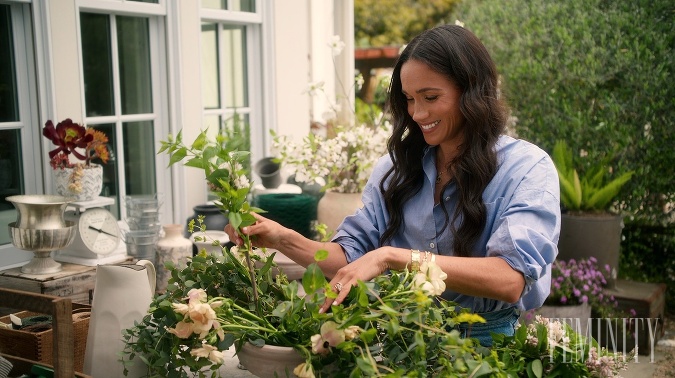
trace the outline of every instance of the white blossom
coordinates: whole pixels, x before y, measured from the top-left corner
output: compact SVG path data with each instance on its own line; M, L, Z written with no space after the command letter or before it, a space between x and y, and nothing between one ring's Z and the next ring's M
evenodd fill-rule
M331 48L333 57L334 56L336 56L340 55L346 44L342 41L339 35L334 35L328 45Z

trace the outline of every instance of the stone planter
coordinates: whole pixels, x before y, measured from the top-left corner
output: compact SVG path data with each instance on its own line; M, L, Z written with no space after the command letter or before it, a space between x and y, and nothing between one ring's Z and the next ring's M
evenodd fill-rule
M561 232L558 244L559 253L556 259L561 260L580 259L593 257L597 258L597 264L604 274L607 280L607 288L614 288L617 276L620 252L621 234L623 227L623 216L608 213L594 214L570 214L566 213L562 215ZM605 269L606 264L611 268L608 274Z
M535 315L540 315L545 318L554 319L569 325L578 333L584 335L588 333L587 328L591 319L591 307L586 302L585 304L575 305L561 305L557 306L549 305L545 305L536 310L535 311Z
M260 348L248 342L243 344L242 348L238 350L237 355L242 366L255 376L263 378L286 377L290 377L294 376L293 371L298 365L305 362L305 358L297 351L291 347L284 347L269 345L265 345Z
M340 193L331 191L327 191L323 197L319 201L317 207L317 219L318 223L326 224L328 233L334 233L337 228L347 216L352 215L360 208L363 206L361 199L362 193Z

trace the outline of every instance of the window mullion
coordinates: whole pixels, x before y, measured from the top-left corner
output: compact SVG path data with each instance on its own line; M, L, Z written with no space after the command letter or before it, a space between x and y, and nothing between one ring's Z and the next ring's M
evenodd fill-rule
M227 111L227 90L226 90L228 83L226 82L227 76L225 73L225 59L229 58L225 55L224 40L224 28L222 23L216 23L217 27L217 31L216 35L217 41L216 45L217 47L218 61L219 101L220 124L218 126L218 130L221 130L225 121L226 121L228 116Z
M38 160L39 156L35 156L32 150L34 146L39 144L35 129L33 125L35 120L31 114L35 114L37 96L34 92L34 87L29 78L30 76L29 61L33 62L32 51L28 47L32 42L32 30L30 26L31 21L29 16L28 5L11 7L13 24L15 63L15 68L18 102L19 119L21 126L22 152L23 158L22 177L25 193L37 193L38 185L38 175L31 175L25 173L37 170L41 166Z
M110 25L112 66L114 110L116 143L115 150L117 162L116 166L118 171L116 172L118 183L118 191L117 195L120 201L125 197L126 193L125 157L123 140L124 138L124 132L121 118L122 112L121 99L120 68L118 42L117 35L117 18L114 14L109 16L111 20ZM119 203L120 215L122 219L126 219L126 207Z

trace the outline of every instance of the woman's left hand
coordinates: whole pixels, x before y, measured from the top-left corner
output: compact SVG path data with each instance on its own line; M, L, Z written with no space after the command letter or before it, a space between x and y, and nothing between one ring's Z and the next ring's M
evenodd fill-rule
M391 268L391 255L397 255L396 251L400 251L397 257L401 257L400 249L388 247L381 247L365 254L356 260L339 269L329 283L333 292L337 293L337 298L331 298L327 297L319 312L324 313L333 305L338 305L344 301L352 287L357 285L359 280L364 281L368 281ZM403 266L406 266L404 261Z

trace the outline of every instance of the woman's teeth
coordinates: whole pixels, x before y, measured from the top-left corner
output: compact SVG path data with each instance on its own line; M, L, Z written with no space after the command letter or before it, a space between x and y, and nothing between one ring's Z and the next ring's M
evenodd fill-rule
M436 126L440 121L436 121L430 124L424 125L422 125L420 123L420 127L425 130L428 130Z

